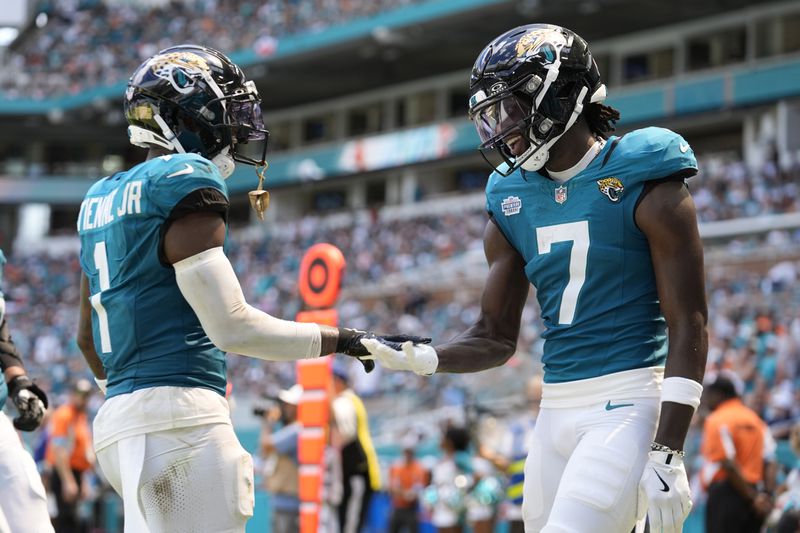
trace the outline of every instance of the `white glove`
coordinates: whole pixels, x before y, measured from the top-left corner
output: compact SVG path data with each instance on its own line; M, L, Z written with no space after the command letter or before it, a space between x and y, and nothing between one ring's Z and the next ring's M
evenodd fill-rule
M105 397L106 394L107 388L107 379L100 379L96 377L94 379L98 387Z
M639 486L637 517L642 518L647 512L651 533L678 533L682 531L684 521L692 509L691 493L686 472L682 458L675 454L670 454L651 450Z
M438 366L438 356L434 348L427 344L415 344L409 340L402 344L402 350L396 350L376 339L365 338L361 340L362 345L370 352L369 356L361 357L361 359L375 359L385 368L392 370L411 371L419 375L430 376L435 372Z

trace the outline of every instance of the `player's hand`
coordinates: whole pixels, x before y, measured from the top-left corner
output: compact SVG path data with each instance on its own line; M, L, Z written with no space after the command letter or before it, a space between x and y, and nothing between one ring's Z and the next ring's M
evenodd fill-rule
M683 523L692 508L691 494L686 472L682 458L675 454L670 454L663 452L651 451L639 484L638 512L637 516L641 518L647 512L651 533L678 533L682 531Z
M400 350L403 343L408 341L419 344L426 344L431 342L430 338L400 334L396 335L379 335L369 332L351 329L340 328L338 341L336 351L357 358L364 366L366 372L370 372L374 369L375 364L369 350L360 342L365 339L371 339L384 345L389 346L396 350Z
M401 343L393 342L385 342L375 338L363 338L360 343L368 350L369 354L366 358L377 360L383 367L392 370L410 371L420 375L428 376L433 374L438 366L438 356L435 349L427 343L429 339L424 343L420 343L410 340Z
M13 420L13 424L16 429L23 431L32 431L40 426L45 410L48 406L48 400L46 394L34 383L25 375L20 375L12 379L8 384L9 394L16 407L19 415Z

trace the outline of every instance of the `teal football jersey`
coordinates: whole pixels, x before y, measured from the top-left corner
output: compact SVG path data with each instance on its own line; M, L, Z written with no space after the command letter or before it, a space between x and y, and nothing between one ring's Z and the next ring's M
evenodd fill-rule
M183 205L182 201L195 191L211 188L224 196L223 212L227 204L227 188L216 166L206 159L193 153L158 157L140 164L125 172L101 179L90 188L80 208L78 227L81 244L80 263L88 279L91 298L94 342L107 373L108 382L107 397L155 386L205 387L224 395L226 380L225 355L213 345L203 330L197 317L179 290L173 268L160 257L161 240L165 225L176 206L189 209L202 207Z
M524 260L526 275L534 286L545 326L543 357L545 382L554 383L580 380L632 369L663 365L667 355L666 324L661 312L648 241L635 223L634 212L646 182L668 177L685 178L696 174L697 164L693 152L682 137L663 128L647 128L609 139L602 150L584 170L561 184L538 173L518 170L506 177L494 172L487 183L487 208L495 223Z

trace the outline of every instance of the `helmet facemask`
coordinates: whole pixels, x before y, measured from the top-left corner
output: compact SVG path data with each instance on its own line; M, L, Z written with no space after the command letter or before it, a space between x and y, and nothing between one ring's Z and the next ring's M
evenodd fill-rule
M260 104L260 98L253 81L247 81L242 89L237 90L234 94L220 97L208 103L208 107L218 102L223 108L222 121L211 124L212 128L218 130L223 136L227 150L223 149L220 153L225 152L225 155L235 161L259 167L263 167L266 163L266 155L269 133L264 124Z
M481 142L479 149L484 158L495 170L503 175L508 175L521 167L530 171L537 171L544 165L549 157L549 150L575 122L582 111L588 88L578 80L558 80L553 83L549 74L545 80L533 74L520 80L512 86L503 89L488 97L482 89L474 92L470 100L469 118L475 123ZM529 145L523 153L514 156L508 143L518 135Z

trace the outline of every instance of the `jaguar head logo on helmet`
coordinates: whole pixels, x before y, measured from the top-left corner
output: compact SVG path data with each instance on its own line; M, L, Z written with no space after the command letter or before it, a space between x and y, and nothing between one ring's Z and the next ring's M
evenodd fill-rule
M197 153L212 161L226 178L233 172L236 161L256 166L264 166L269 133L264 125L260 107L261 99L253 82L246 79L241 69L222 53L209 47L186 44L168 48L159 52L140 65L130 78L125 96L124 107L130 143L144 148L159 147L175 153ZM251 147L246 155L241 146L257 142L263 143L260 149Z
M519 168L534 171L541 169L549 158L551 147L572 127L583 112L593 105L599 105L605 100L606 90L586 42L574 32L558 26L545 24L530 24L513 29L496 38L480 54L471 72L470 87L469 116L476 126L481 142L479 148L484 156L499 173L507 175ZM602 120L589 127L601 136L614 129L611 123L619 115L609 108L601 107L609 112L602 113ZM489 159L495 153L501 159L495 163Z

